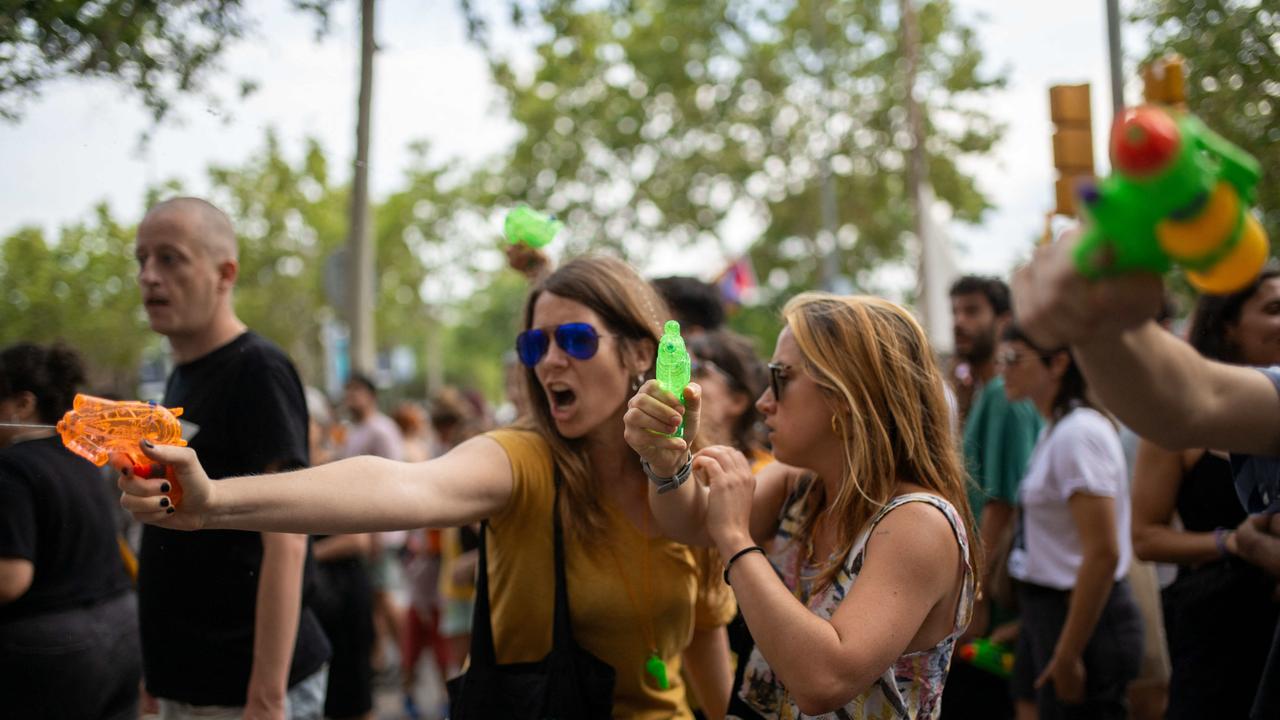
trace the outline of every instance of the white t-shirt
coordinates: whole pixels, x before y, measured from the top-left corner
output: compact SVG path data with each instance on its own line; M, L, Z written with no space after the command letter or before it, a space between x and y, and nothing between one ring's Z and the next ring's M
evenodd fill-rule
M1055 589L1068 590L1074 587L1082 558L1082 548L1078 531L1067 501L1076 493L1114 498L1117 541L1120 554L1115 573L1116 581L1126 576L1132 553L1130 537L1130 503L1126 485L1126 465L1119 437L1114 427L1100 412L1082 406L1070 412L1058 422L1042 431L1019 489L1020 518L1009 560L1009 574L1016 579Z

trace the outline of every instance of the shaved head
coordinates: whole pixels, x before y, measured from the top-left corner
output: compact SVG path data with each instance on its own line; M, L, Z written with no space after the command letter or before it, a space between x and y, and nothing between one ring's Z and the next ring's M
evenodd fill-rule
M198 242L199 246L214 263L238 259L238 246L231 221L225 213L207 201L193 197L176 197L158 203L149 210L143 220L141 225L169 225Z
M151 329L168 337L175 358L182 362L200 357L228 342L246 329L232 307L232 295L239 272L236 238L229 217L207 201L190 197L179 197L164 201L151 208L138 226L134 248L138 267L137 280Z

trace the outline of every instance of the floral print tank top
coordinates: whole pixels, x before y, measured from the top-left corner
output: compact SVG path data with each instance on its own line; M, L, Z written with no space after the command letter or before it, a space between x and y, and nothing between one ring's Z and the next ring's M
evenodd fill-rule
M829 620L856 580L862 566L868 539L878 522L892 510L909 502L924 502L937 508L948 520L957 538L965 566L961 592L951 633L931 649L903 655L866 691L838 710L818 716L803 716L756 647L752 646L748 657L739 656L734 688L727 717L731 720L798 720L803 717L836 720L935 720L941 716L941 696L957 638L970 622L975 592L975 581L964 523L953 506L944 499L928 493L913 493L897 496L878 512L850 550L845 563L831 584L816 594L809 592L819 573L819 567L801 564L801 548L790 540L799 529L798 504L788 501L769 559L787 587L805 601L808 608L818 616Z

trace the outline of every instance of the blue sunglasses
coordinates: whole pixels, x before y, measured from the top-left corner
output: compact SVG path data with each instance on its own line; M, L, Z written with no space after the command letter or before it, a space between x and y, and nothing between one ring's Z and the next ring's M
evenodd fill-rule
M556 344L570 357L580 360L591 359L598 351L600 335L593 326L587 323L565 323L554 328L553 332ZM550 338L546 329L534 328L520 333L516 339L517 354L525 366L531 368L537 365L547 354L550 344Z

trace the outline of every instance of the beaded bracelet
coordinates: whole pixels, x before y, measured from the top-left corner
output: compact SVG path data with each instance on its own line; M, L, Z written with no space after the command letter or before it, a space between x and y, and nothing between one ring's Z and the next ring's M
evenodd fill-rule
M1221 527L1214 530L1214 537L1215 545L1220 556L1225 558L1230 556L1231 554L1227 546L1227 540L1231 530Z
M753 552L758 552L767 557L766 551L761 546L749 546L737 552L726 562L723 574L723 578L726 585L731 585L729 577L730 570L734 562L744 555Z

